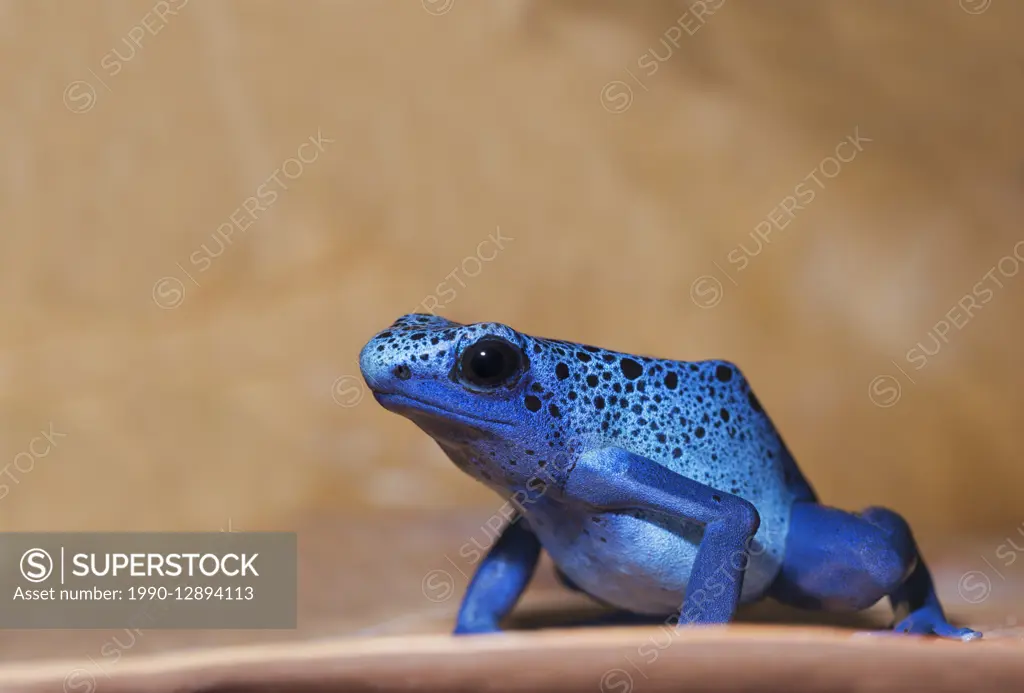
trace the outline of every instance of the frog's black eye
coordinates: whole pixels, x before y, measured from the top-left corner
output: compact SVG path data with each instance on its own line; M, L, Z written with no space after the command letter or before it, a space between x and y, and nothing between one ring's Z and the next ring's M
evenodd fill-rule
M473 386L490 388L510 383L521 372L525 360L519 348L505 340L495 337L485 337L466 348L461 357L459 364L459 376L465 382Z

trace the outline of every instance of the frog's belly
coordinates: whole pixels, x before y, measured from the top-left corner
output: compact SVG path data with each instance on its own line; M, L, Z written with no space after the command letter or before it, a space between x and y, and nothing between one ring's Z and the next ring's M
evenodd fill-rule
M703 531L700 525L683 521L667 524L652 516L611 513L592 514L559 512L556 517L542 511L526 515L530 525L555 563L574 583L591 596L616 607L643 614L666 615L680 611ZM741 595L741 602L754 601L763 595L777 575L783 555L788 519L767 523L763 521L752 543ZM726 570L715 572L706 588L711 595L722 593L722 585L729 583ZM734 559L736 566L742 566L744 558L740 555Z

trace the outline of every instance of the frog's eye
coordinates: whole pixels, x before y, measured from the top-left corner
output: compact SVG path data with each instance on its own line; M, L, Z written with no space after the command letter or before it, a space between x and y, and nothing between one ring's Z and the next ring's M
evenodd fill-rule
M520 349L506 340L496 337L485 337L466 348L459 361L459 377L465 382L473 386L490 388L509 383L519 374L525 361Z

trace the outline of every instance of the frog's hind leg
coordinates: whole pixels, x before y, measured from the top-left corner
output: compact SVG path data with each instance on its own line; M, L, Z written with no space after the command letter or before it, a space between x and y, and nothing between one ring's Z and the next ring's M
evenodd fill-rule
M907 523L895 512L882 508L871 508L856 514L813 503L797 503L793 507L783 564L769 594L778 601L802 608L836 611L854 611L868 608L884 596L889 596L894 612L905 616L893 629L904 633L932 634L951 639L970 640L981 638L981 633L949 624L937 597L929 571L919 553Z

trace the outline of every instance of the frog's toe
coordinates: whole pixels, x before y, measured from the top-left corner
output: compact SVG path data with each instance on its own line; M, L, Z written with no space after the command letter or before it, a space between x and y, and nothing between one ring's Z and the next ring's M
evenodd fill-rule
M983 637L982 633L966 627L961 628L957 628L950 626L948 634L942 633L936 633L942 637L946 637L952 639L957 639L963 641L979 640Z
M947 639L959 640L965 642L982 638L982 633L968 628L959 628L949 624L938 610L923 608L911 614L894 626L894 631L909 634L932 635Z

